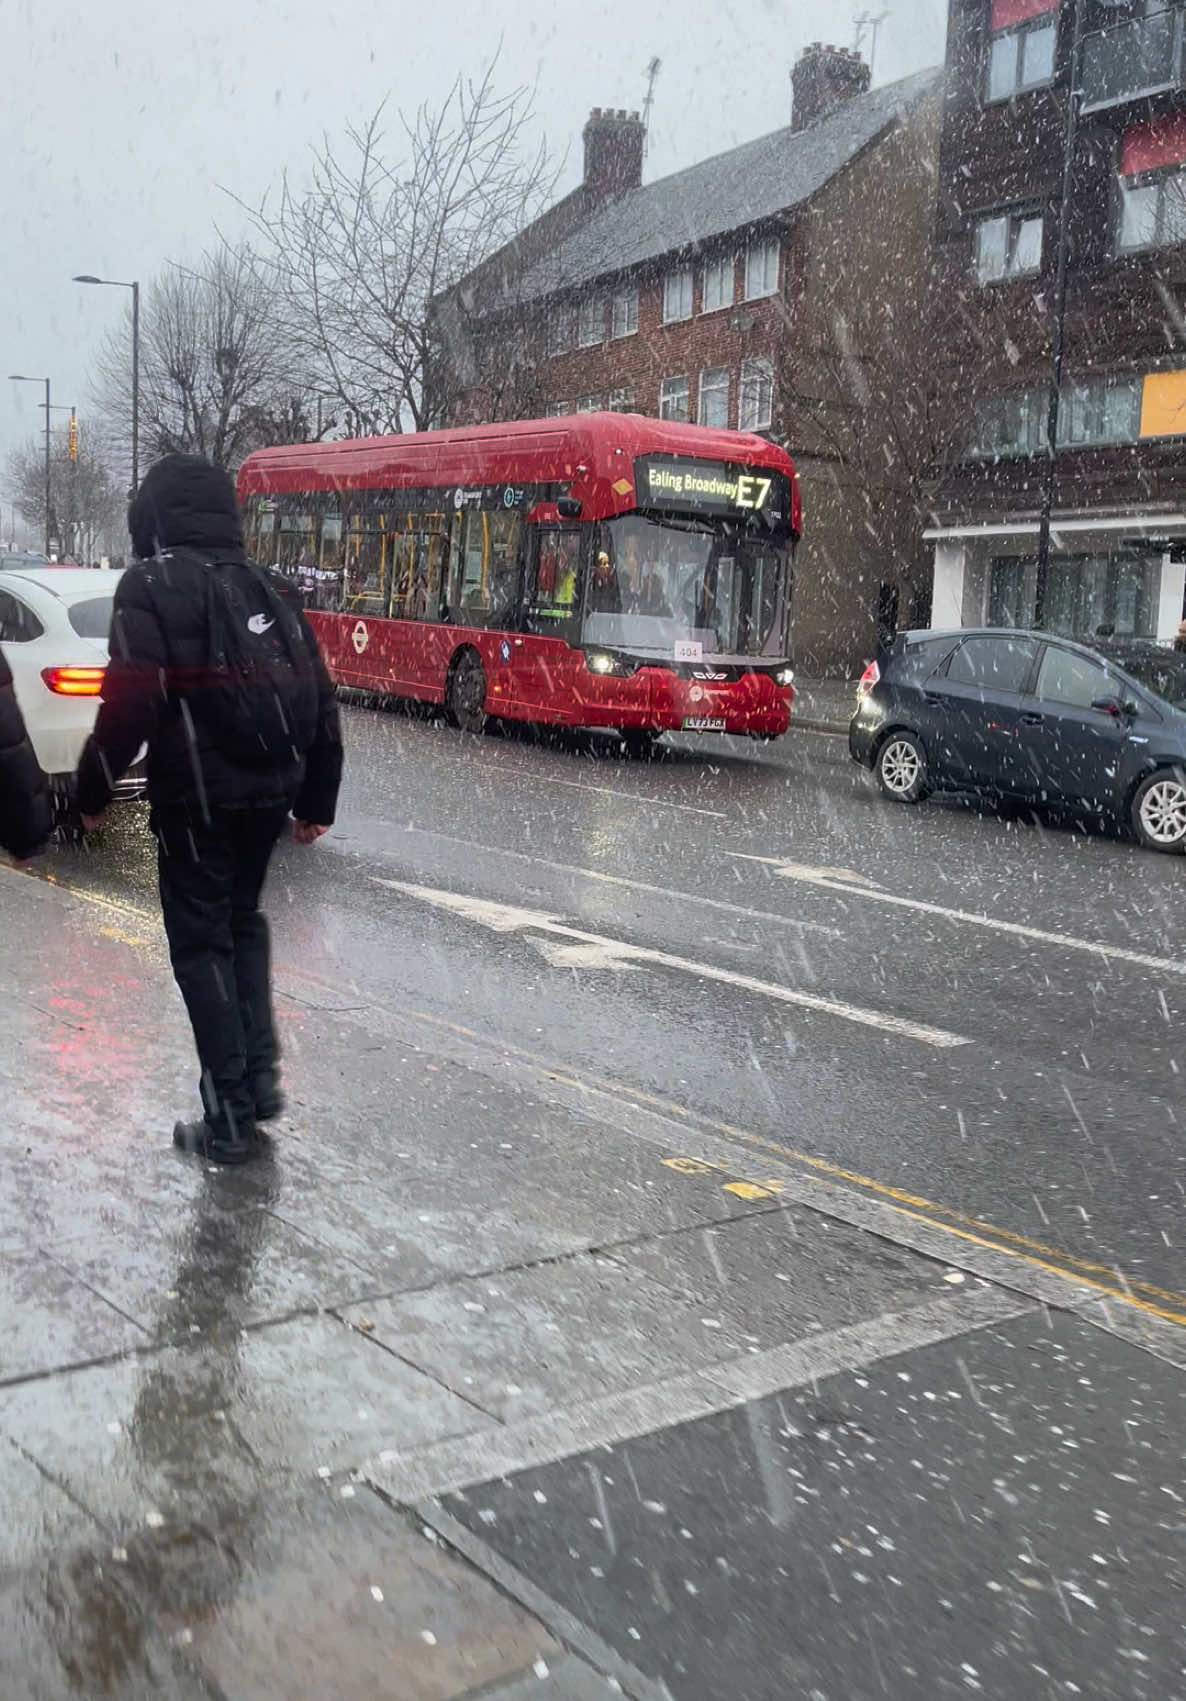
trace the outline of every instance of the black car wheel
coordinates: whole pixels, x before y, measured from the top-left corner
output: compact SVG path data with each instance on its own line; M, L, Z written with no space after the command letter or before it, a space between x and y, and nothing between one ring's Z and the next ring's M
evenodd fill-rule
M474 650L466 650L459 656L450 676L447 692L447 708L450 719L464 731L479 734L484 730L487 718L485 706L487 691L487 680L480 656Z
M927 761L925 749L915 734L900 728L888 735L879 749L875 766L876 779L886 796L897 802L914 803L921 801L928 793Z
M1130 811L1133 828L1140 843L1147 848L1170 854L1186 854L1186 771L1174 768L1158 769L1143 781L1134 795Z

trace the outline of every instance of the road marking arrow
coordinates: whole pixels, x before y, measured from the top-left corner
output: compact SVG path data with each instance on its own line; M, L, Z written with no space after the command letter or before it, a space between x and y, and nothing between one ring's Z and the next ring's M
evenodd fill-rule
M804 865L782 859L728 852L735 859L765 864L775 875L848 896L861 898L1048 944L1179 976L1186 976L1186 959L1170 959L992 917L982 913L968 912L882 890L866 877L849 871Z
M619 966L623 964L648 964L690 974L778 1001L944 1049L970 1044L967 1038L924 1024L811 993L793 990L718 966L571 928L544 912L499 903L446 890L372 876L379 885L502 933L539 933L597 950L582 959L586 966Z

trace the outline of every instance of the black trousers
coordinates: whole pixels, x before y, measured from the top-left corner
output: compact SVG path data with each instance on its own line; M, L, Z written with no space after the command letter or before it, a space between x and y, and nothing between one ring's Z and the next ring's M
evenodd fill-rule
M288 803L266 807L212 810L209 821L187 811L154 810L152 825L157 838L160 897L173 970L189 1014L201 1069L201 1095L208 1123L229 1138L253 1126L255 1093L270 1085L278 1053L270 985L270 937L267 921L258 906L270 858L289 811Z

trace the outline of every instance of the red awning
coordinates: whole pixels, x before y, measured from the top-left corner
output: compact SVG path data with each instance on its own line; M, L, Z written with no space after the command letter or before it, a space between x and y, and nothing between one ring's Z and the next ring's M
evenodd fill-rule
M1121 174L1129 176L1186 162L1186 112L1177 112L1158 119L1130 127L1125 131L1122 150Z
M1025 22L1032 18L1059 10L1060 0L993 0L991 26L993 31L1001 31Z

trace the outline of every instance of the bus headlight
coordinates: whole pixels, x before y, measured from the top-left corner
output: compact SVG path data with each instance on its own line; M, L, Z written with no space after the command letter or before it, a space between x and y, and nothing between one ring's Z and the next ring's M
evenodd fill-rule
M602 676L616 676L623 677L632 675L636 670L636 665L624 658L605 651L591 650L586 652L586 664L590 672Z
M794 675L794 669L788 666L778 669L774 675L775 683L781 687L788 687L793 683Z

